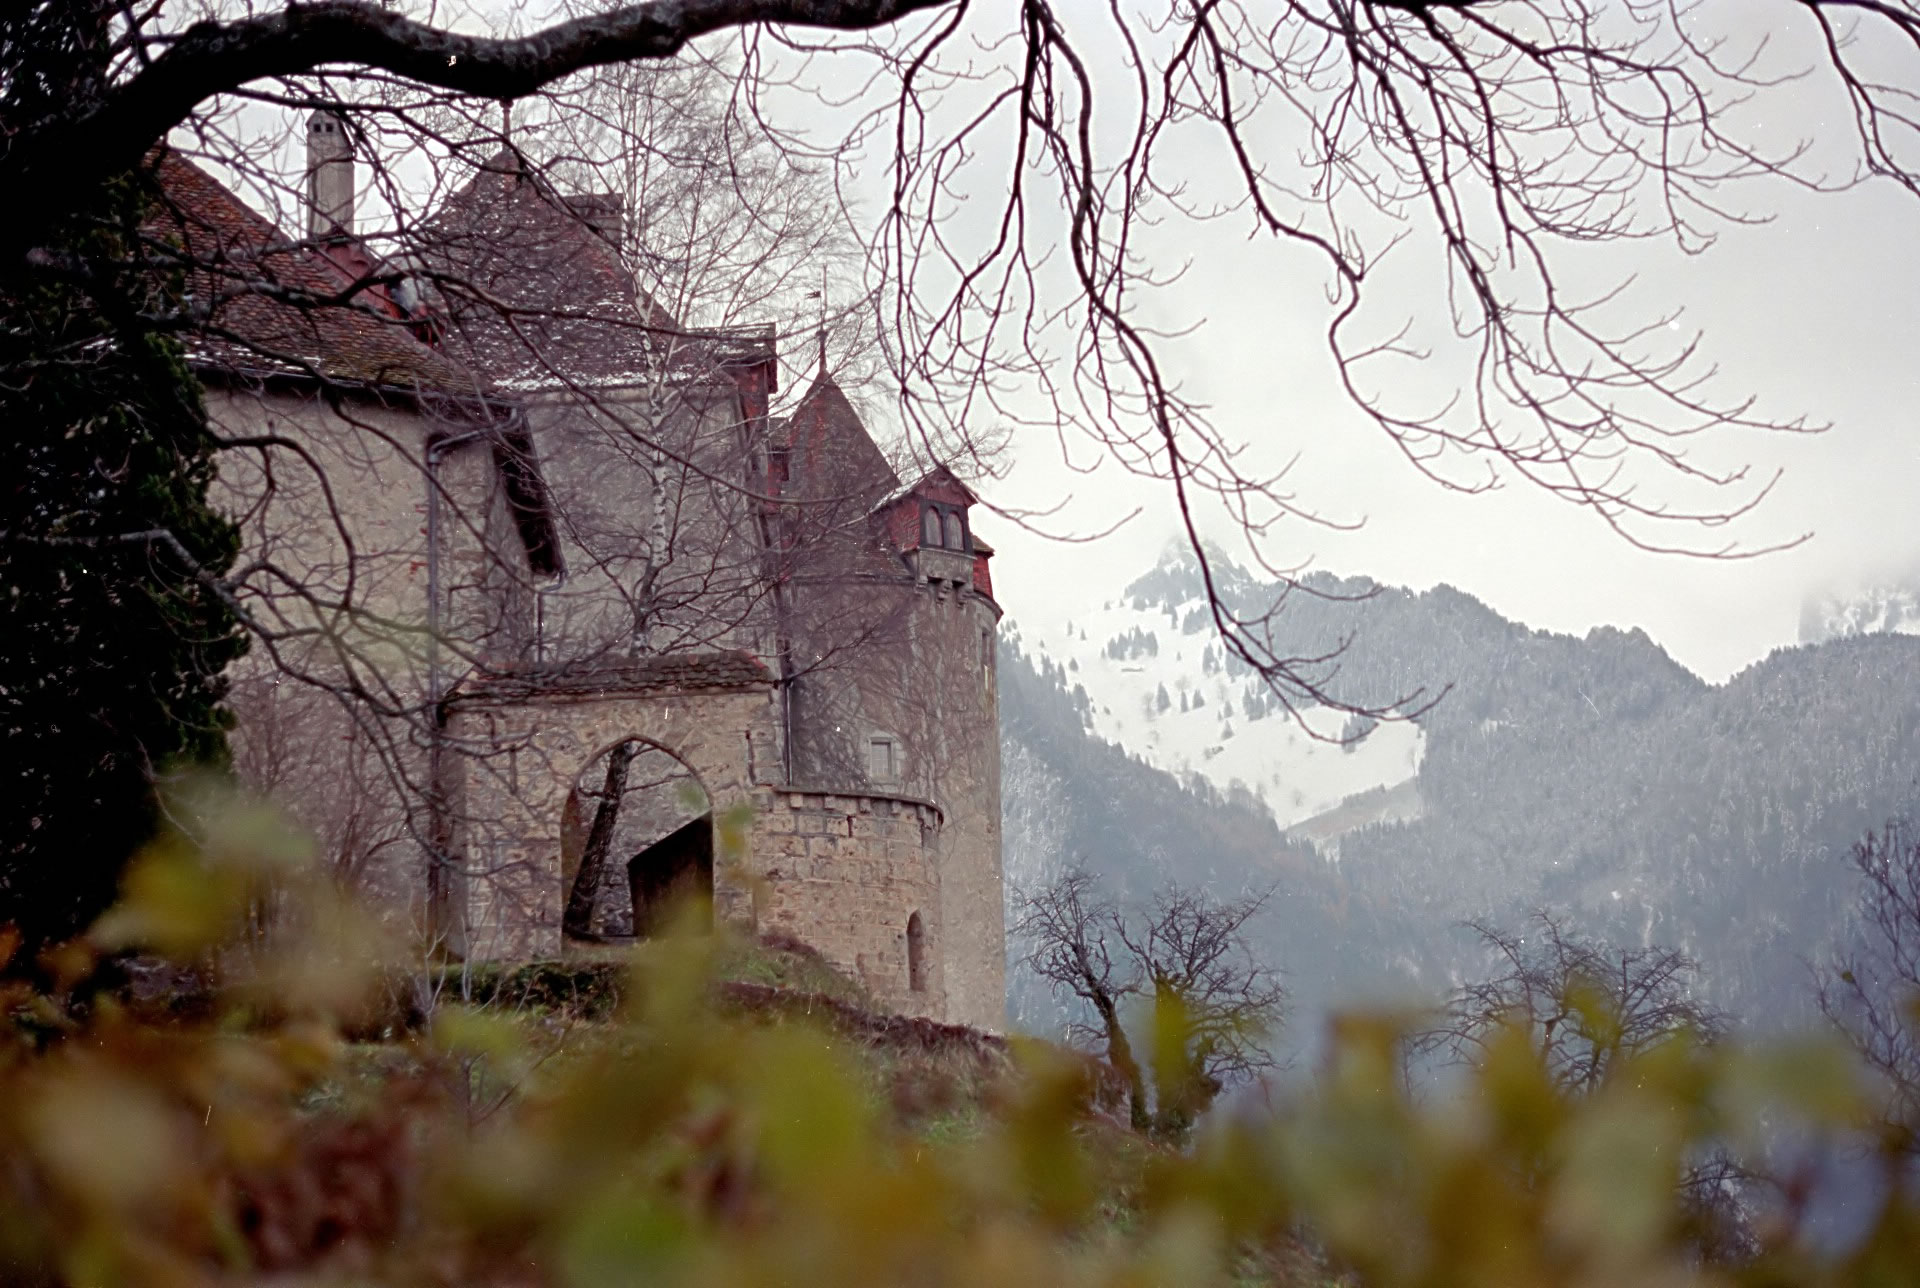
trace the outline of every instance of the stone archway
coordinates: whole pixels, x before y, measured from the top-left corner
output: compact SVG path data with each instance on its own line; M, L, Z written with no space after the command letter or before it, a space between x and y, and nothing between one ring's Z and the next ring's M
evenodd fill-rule
M714 915L725 918L751 917L751 903L742 865L750 861L744 842L730 843L727 820L753 814L779 773L768 672L746 653L651 659L592 670L530 671L466 685L448 704L439 795L445 814L439 828L463 878L446 916L446 942L473 958L556 957L562 950L568 883L567 803L583 773L615 747L632 744L658 750L679 764L706 795L706 810L681 822L708 816L719 825L710 847ZM699 837L680 835L677 846L697 846ZM666 840L677 828L647 843Z
M672 753L649 742L626 738L594 757L576 778L562 811L561 863L564 906L561 931L568 942L622 942L656 933L687 904L697 904L711 925L714 865L714 835L711 799L696 775Z

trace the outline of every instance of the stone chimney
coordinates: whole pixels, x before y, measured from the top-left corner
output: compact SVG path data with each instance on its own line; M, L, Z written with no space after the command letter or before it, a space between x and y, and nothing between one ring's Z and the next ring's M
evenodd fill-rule
M314 111L308 122L307 147L307 199L309 211L308 233L313 239L322 240L351 235L353 228L354 170L350 144L345 121L338 113L322 109Z
M567 204L577 218L611 246L616 253L622 251L624 236L624 198L621 193L580 194L567 199Z

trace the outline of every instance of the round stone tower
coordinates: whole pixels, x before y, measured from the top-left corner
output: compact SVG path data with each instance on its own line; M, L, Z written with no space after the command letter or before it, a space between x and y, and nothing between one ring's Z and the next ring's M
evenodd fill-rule
M936 468L903 487L839 387L824 370L770 443L767 491L780 500L783 622L775 650L790 785L806 793L893 800L937 820L923 843L924 880L896 866L914 859L905 840L889 839L883 857L862 852L851 865L809 860L814 879L864 891L866 930L885 930L889 947L853 964L869 985L915 1013L997 1030L1004 1027L1005 948L1000 817L1000 754L995 649L999 612L988 571L991 549L972 530L973 492L946 468ZM846 846L820 843L830 859ZM857 841L857 818L846 823Z
M988 564L993 550L972 531L973 492L947 471L940 468L904 491L888 517L895 541L904 550L917 582L908 631L918 727L910 736L918 762L907 779L941 807L945 816L939 855L940 921L937 947L949 1020L998 1030L1004 1025L1005 949L1000 799L1000 745L995 653L1000 608L993 596Z

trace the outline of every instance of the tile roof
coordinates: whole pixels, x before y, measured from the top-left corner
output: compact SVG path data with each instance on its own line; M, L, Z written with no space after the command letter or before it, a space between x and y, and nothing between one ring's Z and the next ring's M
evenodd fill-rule
M465 681L453 695L453 701L515 701L547 695L638 694L667 691L750 691L764 689L772 685L772 674L758 658L743 650L651 656L635 660L602 660L579 663L534 664L481 674Z
M447 328L435 346L420 342L416 321L396 305L385 284L397 272L352 241L321 246L293 241L193 161L171 148L150 157L156 200L147 224L161 265L185 267L194 303L204 312L204 323L190 341L192 356L211 368L266 375L301 375L466 395L561 387L634 385L666 374L685 380L772 361L773 327L689 330L637 288L605 233L608 196L562 197L515 152L498 153L422 227L422 243L409 270L434 277Z
M158 267L184 267L190 300L200 315L198 330L188 338L190 356L206 367L256 375L296 375L458 395L479 394L483 385L473 372L421 343L382 289L307 245L295 243L192 160L169 148L149 158L155 198L145 225Z
M420 257L448 314L447 344L508 389L621 386L645 383L666 373L685 380L771 359L772 329L690 330L636 285L608 231L617 217L617 198L610 194L565 195L514 149L503 149L482 165L471 180L449 197L424 225Z
M933 469L923 474L913 481L898 487L882 499L878 504L884 506L943 487L957 489L968 505L976 504L980 501L976 492L944 465L936 465Z
M205 371L260 377L288 376L352 382L414 395L443 394L470 409L477 395L493 393L476 373L420 342L384 288L369 281L388 272L356 242L333 244L321 251L293 242L197 164L168 148L149 158L155 198L145 226L162 269L183 262L190 301L205 315L200 329L186 337L190 357ZM530 441L511 421L491 445L507 489L509 505L536 574L551 575L562 567L548 490Z
M822 371L787 418L771 422L768 435L777 453L769 489L778 497L789 575L805 580L841 580L849 578L898 578L907 570L881 516L875 514L876 505L898 485L898 479L838 382Z
M838 383L823 371L785 421L779 424L780 442L788 449L787 478L783 492L801 500L824 500L843 497L860 499L869 510L900 486L897 477Z

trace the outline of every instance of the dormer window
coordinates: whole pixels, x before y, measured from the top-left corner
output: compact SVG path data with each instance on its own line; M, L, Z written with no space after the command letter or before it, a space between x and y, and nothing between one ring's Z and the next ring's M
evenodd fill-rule
M922 512L922 532L921 543L923 547L944 548L964 553L968 547L963 511L956 507L925 503Z

